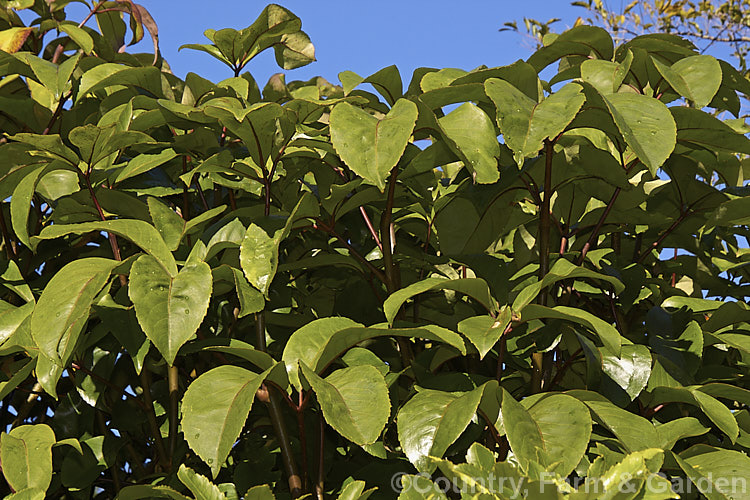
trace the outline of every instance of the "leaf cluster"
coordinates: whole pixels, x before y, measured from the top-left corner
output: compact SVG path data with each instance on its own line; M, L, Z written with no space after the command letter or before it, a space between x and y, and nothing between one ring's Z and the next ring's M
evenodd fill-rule
M474 499L511 498L674 498L688 490L715 499L746 498L740 481L750 476L749 310L747 305L750 145L739 99L750 95L750 82L728 63L698 53L690 42L670 34L642 35L618 46L602 28L581 25L559 35L548 35L539 51L508 66L464 70L419 68L406 85L393 65L365 78L347 70L335 86L322 78L289 82L277 74L262 89L245 67L261 50L273 48L281 68L295 68L314 59L313 48L296 15L270 4L248 29L206 31L210 44L189 45L227 64L231 76L217 83L192 73L177 78L158 55L121 52L129 18L134 41L156 26L142 7L127 1L91 4L99 31L64 20L65 2L3 2L0 61L0 252L0 455L6 498L328 498ZM41 18L24 27L14 9L32 8ZM44 34L56 28L67 34L44 45Z

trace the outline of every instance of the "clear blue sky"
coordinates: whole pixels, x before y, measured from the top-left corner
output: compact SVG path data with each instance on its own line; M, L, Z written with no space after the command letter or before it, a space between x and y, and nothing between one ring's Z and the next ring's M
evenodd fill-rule
M307 32L315 45L317 62L303 68L287 72L287 81L308 79L319 74L333 83L338 83L337 73L349 69L365 77L388 65L396 64L401 71L404 84L408 84L413 69L423 66L471 69L479 65L500 66L528 57L532 51L530 42L517 34L497 31L504 22L530 17L544 20L555 17L564 19L556 25L558 32L572 25L577 16L586 14L584 9L571 7L568 0L469 0L459 1L381 0L377 1L335 0L316 2L308 0L288 0L277 2L301 17L303 30ZM178 76L182 77L191 70L216 82L232 75L229 69L214 61L209 55L191 50L176 51L183 43L204 43L203 31L209 28L218 29L229 27L238 29L250 25L267 3L242 0L184 0L179 2L160 0L135 0L150 11L159 26L162 53ZM283 70L276 66L271 52L254 59L248 67L262 88L270 75ZM78 10L82 7L73 3L69 5L70 19L81 18ZM138 46L141 51L149 51L150 39Z

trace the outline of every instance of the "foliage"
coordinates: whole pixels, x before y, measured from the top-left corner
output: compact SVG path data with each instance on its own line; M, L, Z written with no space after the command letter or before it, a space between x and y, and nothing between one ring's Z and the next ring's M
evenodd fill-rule
M695 43L702 52L720 46L726 46L732 50L742 73L748 73L747 55L750 48L750 0L725 0L721 1L705 0L698 1L688 0L634 0L628 3L618 2L616 7L606 0L577 0L570 4L584 8L589 12L586 23L602 26L613 35L616 40L622 41L647 33L668 33L684 37ZM551 19L545 22L529 18L524 18L524 27L529 34L540 41L560 19ZM517 22L513 21L505 23L501 31L519 31ZM579 18L575 25L582 23L583 19Z
M406 89L395 66L366 77L343 71L339 87L319 78L288 83L277 74L261 90L245 67L256 54L273 46L280 66L292 69L315 59L298 17L272 4L245 30L206 31L210 43L188 45L224 62L233 74L217 84L194 74L175 77L158 54L127 54L123 49L129 19L134 41L157 27L144 8L125 0L96 2L91 10L100 30L65 20L64 2L13 0L0 9L0 122L2 262L0 456L7 498L273 498L337 496L341 499L388 498L417 499L464 498L696 498L748 498L750 435L748 267L748 127L742 119L720 120L715 110L738 115L750 85L730 64L697 53L690 42L669 34L639 36L618 47L604 29L584 25L548 38L527 60L496 68L416 70ZM14 10L30 8L40 17L27 28ZM547 67L554 74L548 82L538 77Z

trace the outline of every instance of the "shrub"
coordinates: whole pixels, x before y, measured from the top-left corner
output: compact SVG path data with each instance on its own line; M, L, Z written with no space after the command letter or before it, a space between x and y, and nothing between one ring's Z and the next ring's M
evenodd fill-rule
M101 31L64 19L65 3L15 0L0 11L0 76L2 279L0 456L10 498L261 498L340 495L341 499L388 498L443 498L620 498L749 497L750 393L745 387L750 351L750 311L747 306L748 126L738 116L750 84L727 63L696 52L690 43L672 35L645 35L616 48L605 30L584 25L545 39L546 45L522 62L470 71L418 68L406 89L395 66L366 77L343 71L338 87L321 78L287 83L277 74L261 89L245 67L256 54L272 47L281 68L291 69L314 61L314 50L297 16L271 4L248 29L206 31L210 43L187 45L225 62L233 76L216 84L194 73L178 78L159 55L124 53L127 19L136 41L157 27L146 10L130 1L98 1L91 9ZM39 20L26 28L13 8L32 8Z

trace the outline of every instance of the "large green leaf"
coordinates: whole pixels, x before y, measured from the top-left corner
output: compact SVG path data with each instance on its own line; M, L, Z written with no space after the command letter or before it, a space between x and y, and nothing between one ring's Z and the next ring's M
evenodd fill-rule
M177 473L179 479L198 499L205 500L226 500L226 497L217 486L212 483L208 478L181 464Z
M733 414L726 406L711 395L704 392L695 387L686 388L680 387L657 387L652 391L653 403L655 404L671 402L678 402L696 406L723 432L727 435L732 442L736 441L739 434L739 426Z
M750 154L750 139L735 130L726 123L702 110L679 106L669 108L677 125L677 142L696 149L705 148L711 151L727 151L733 153L739 153Z
M523 468L527 467L529 462L544 463L548 462L548 457L545 447L542 431L526 409L509 394L506 390L502 388L502 396L501 409L503 425L509 444L515 456L517 456Z
M69 136L70 141L79 149L80 157L90 168L94 168L101 162L114 153L136 144L154 142L152 138L143 132L123 130L119 130L117 125L113 124L102 127L89 124L77 127L70 131Z
M357 344L370 339L387 336L413 338L421 338L440 342L454 347L463 353L467 352L459 334L435 325L412 328L387 328L383 326L366 328L347 318L328 317L315 320L295 331L287 342L282 357L289 373L290 381L299 388L298 361L303 363L318 373L327 367L332 361Z
M340 369L323 379L318 376L302 362L300 370L311 386L316 395L327 423L343 436L358 445L372 444L377 440L386 425L390 412L390 403L387 386L382 374L373 366L360 366Z
M540 318L562 319L583 325L596 333L606 348L612 353L619 357L621 350L621 336L615 327L603 320L585 310L566 306L557 306L552 308L535 304L529 304L521 310L522 321L528 321Z
M3 465L2 472L11 487L16 491L28 488L37 488L45 492L51 483L53 470L51 449L56 441L55 433L47 424L38 424L36 425L25 425L12 429L9 434L3 433L0 439L0 459Z
M536 401L527 408L528 414L535 423L541 435L543 448L547 458L546 465L562 477L567 477L577 466L588 447L592 429L592 422L588 408L578 400L570 396L562 394L551 394ZM508 420L503 412L503 422L508 433Z
M712 100L722 83L722 73L720 64L715 58L707 55L696 55L682 58L670 66L663 63L657 58L652 56L652 61L659 72L673 89L692 102L695 107L702 108L708 105Z
M454 443L470 423L475 414L487 386L481 386L467 393L453 393L427 389L422 389L399 410L397 418L398 434L402 449L411 463L421 472L432 472L436 466L427 457L442 457L450 445Z
M580 399L592 410L596 418L600 422L616 436L627 451L634 452L650 448L659 441L658 433L652 424L644 418L618 407L601 397L592 398L587 394L580 391L572 391L571 395Z
M151 225L144 221L131 219L118 219L99 222L90 222L78 224L57 224L45 227L38 236L32 238L32 243L36 240L43 240L56 239L69 234L82 234L95 231L101 231L110 232L128 239L151 255L174 277L177 273L177 266L172 254L157 230Z
M141 255L131 267L129 293L134 306L139 323L148 337L171 366L180 347L194 335L207 312L210 300L213 282L210 267L204 262L186 265L173 278L155 258L149 255Z
M497 310L496 301L492 298L489 287L483 279L479 278L445 279L446 278L433 277L412 284L391 294L386 300L383 306L386 318L392 324L401 307L406 301L412 297L425 292L435 290L452 290L460 292L469 296L476 300L489 311L493 312Z
M392 108L382 119L378 119L361 109L346 102L341 102L333 108L330 118L331 141L337 152L350 169L363 178L383 191L390 172L397 164L410 140L417 118L417 105L405 99L399 99Z
M64 143L59 135L55 134L44 135L27 133L21 133L11 136L9 139L27 144L35 150L51 158L60 160L74 167L78 167L79 158L77 154L66 145Z
M57 363L69 354L89 317L90 308L94 299L108 281L112 270L118 265L118 261L92 257L70 262L57 272L44 289L31 316L31 335L44 356Z
M266 296L278 266L278 248L281 238L281 230L270 237L264 229L255 224L250 224L245 233L241 246L240 263L247 279L252 285Z
M710 500L726 500L731 499L741 500L750 498L750 492L747 488L747 479L750 475L750 459L745 454L738 451L702 446L688 449L680 455L674 454L672 455L687 476L702 493Z
M298 368L300 361L317 372L319 359L325 347L336 333L345 329L355 327L362 327L362 325L348 318L342 317L329 317L313 320L295 331L290 337L286 344L281 358L286 365L292 383L299 387Z
M639 344L622 345L620 356L617 356L604 352L602 358L602 370L627 393L631 400L635 399L646 386L650 377L652 360L650 351L646 346Z
M527 286L517 295L513 303L513 310L520 311L527 305L534 301L542 289L546 288L562 280L576 278L588 278L597 281L602 281L610 284L617 294L621 293L626 287L621 280L615 277L599 273L582 266L578 266L563 258L559 258L555 262L547 275L544 276L542 280Z
M525 157L536 156L542 148L544 140L554 140L572 122L585 100L581 86L575 83L570 83L541 102L537 103L507 81L498 79L490 79L485 82L485 91L496 105L498 122L506 144L514 151L517 163L521 165Z
M479 107L471 103L465 103L438 120L439 125L456 153L457 153L476 182L482 184L490 184L495 182L499 179L498 160L500 152L494 125L488 115Z
M29 211L38 180L45 171L44 165L30 169L29 173L18 183L12 194L10 208L13 229L21 242L28 247L32 247L29 239L28 228Z
M203 212L187 221L182 218L178 214L163 203L154 198L148 198L148 204L149 212L155 227L171 251L176 251L184 236L193 228L202 223L204 223L221 214L227 207L222 205Z
M504 306L500 311L496 319L487 315L467 318L459 322L457 326L459 332L468 338L475 346L479 352L481 360L491 350L504 334L511 321L512 313L510 307Z
M677 127L669 109L659 100L639 94L627 93L618 93L602 96L615 123L627 144L654 175L659 167L664 163L674 149L677 137Z
M210 370L199 377L189 386L182 400L182 427L186 440L190 446L210 468L215 478L243 428L258 389L273 368L257 374L236 366L225 365Z
M553 41L545 45L528 58L528 62L539 72L553 62L563 57L578 56L607 60L611 60L614 54L614 44L611 36L603 27L584 25L574 27L555 37Z

